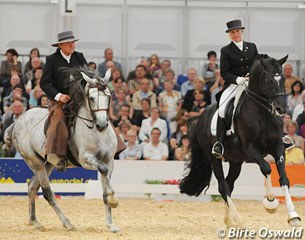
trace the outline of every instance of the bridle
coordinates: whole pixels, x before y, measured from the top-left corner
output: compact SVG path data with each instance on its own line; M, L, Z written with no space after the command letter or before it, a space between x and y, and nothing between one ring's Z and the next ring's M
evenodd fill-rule
M245 89L246 94L249 98L255 102L263 108L267 110L270 114L275 115L280 115L277 111L275 107L274 99L279 98L277 97L282 97L284 96L284 92L279 92L272 96L268 95L268 99L265 98L261 96L250 90L248 88ZM271 77L277 81L280 81L281 76L280 73L272 74L266 71L263 71L263 75L264 74Z
M96 118L94 114L96 112L103 111L107 111L105 112L109 113L109 109L110 101L108 103L108 107L106 108L101 108L93 109L91 104L90 97L89 93L90 89L94 89L95 88L99 91L103 92L104 94L105 95L111 97L111 95L107 93L106 94L106 90L110 91L109 90L106 85L98 83L94 83L96 84L89 84L86 95L86 97L88 104L90 112L92 119L85 118L80 116L77 113L76 117L82 120L82 121L89 129L93 129L96 124ZM84 121L86 121L92 123L92 126L91 126ZM98 95L98 100L99 100L99 93ZM99 101L96 102L100 103L99 102Z

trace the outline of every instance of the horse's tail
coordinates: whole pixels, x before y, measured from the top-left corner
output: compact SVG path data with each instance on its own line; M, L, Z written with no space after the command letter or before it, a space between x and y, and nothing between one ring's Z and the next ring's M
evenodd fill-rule
M186 169L186 173L184 177L181 181L179 186L180 192L192 196L196 196L200 195L203 190L207 187L208 190L212 174L212 170L210 162L206 155L202 150L199 143L197 135L198 127L195 127L193 133L191 137L191 159Z
M11 150L13 147L12 135L14 126L15 126L15 123L12 124L5 130L4 135L4 144L2 148L5 150Z

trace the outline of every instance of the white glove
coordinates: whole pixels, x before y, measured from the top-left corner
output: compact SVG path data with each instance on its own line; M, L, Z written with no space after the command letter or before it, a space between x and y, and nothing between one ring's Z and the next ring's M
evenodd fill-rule
M247 79L243 77L237 77L236 79L236 83L239 85L241 85L245 83Z

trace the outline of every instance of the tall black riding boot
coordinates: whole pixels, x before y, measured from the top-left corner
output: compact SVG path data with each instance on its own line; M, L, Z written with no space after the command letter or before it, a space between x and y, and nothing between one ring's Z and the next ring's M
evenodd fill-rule
M217 125L217 141L213 146L212 150L212 154L217 158L221 159L223 158L224 150L224 139L226 134L226 130L225 119L221 117L218 116Z

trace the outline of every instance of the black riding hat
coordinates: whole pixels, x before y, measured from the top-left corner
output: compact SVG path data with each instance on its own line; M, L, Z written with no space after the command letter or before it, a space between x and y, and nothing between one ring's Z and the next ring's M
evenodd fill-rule
M242 25L241 20L233 20L226 23L226 24L228 28L226 31L226 33L227 33L232 30L239 29L245 29Z

